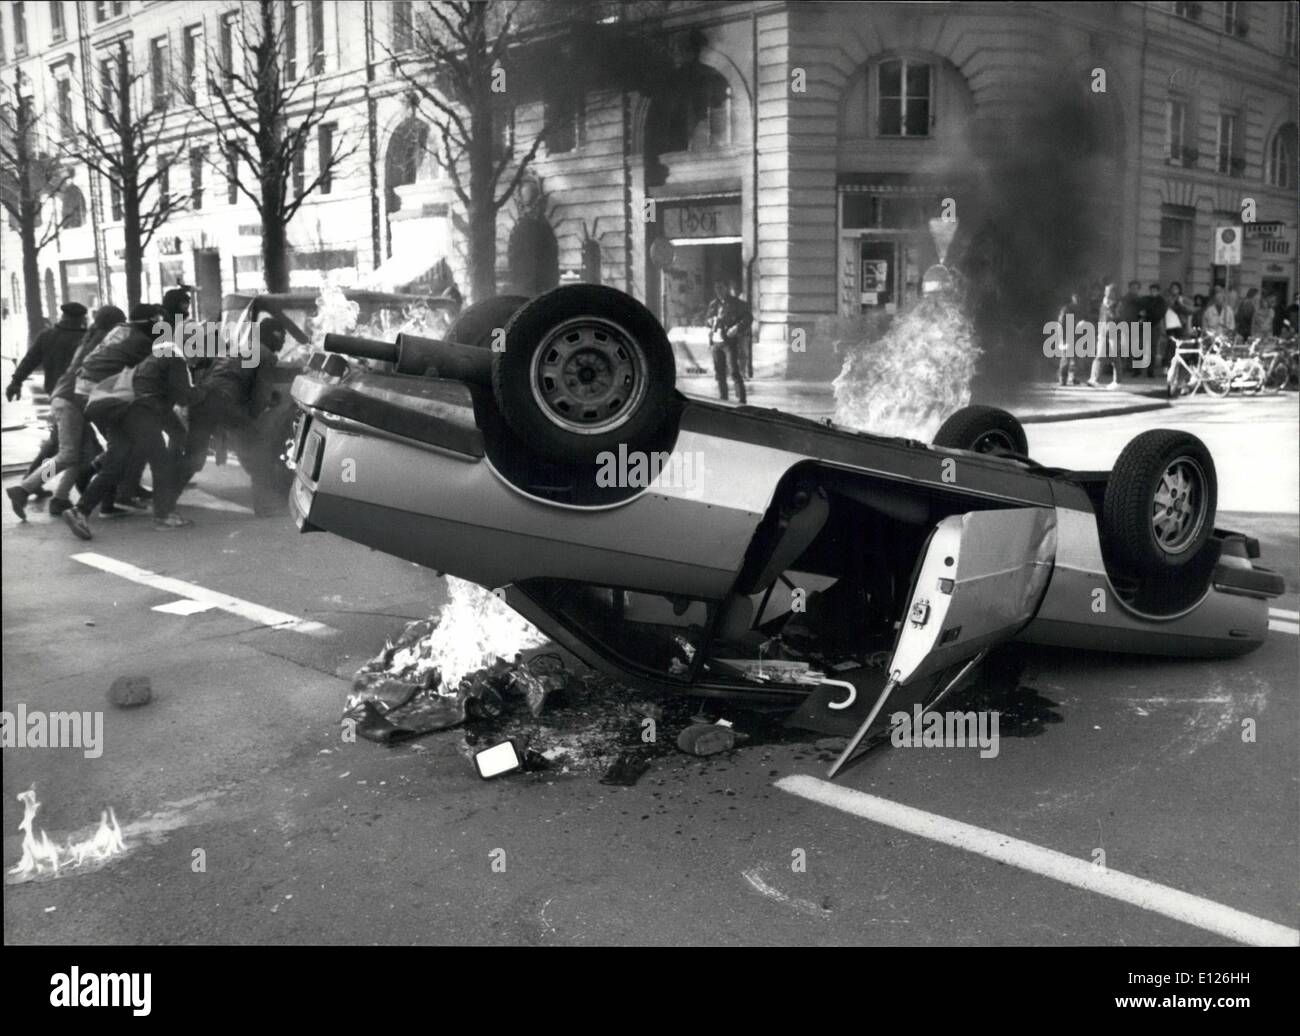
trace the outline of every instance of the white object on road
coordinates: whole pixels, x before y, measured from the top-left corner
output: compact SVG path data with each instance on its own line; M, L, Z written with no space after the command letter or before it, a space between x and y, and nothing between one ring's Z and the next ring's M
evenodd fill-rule
M318 636L334 636L338 632L326 625L202 587L186 581L157 574L139 567L93 552L71 555L74 560L105 572L212 607L220 609L263 626Z
M794 775L775 782L781 790L868 820L992 859L1069 885L1116 899L1249 945L1300 946L1300 931L1158 883L1110 869L1099 868L1093 863L1025 841L805 775Z

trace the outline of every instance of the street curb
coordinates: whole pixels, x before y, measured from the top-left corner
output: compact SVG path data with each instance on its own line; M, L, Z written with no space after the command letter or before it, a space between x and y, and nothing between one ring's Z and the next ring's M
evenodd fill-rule
M1016 415L1022 424L1052 423L1131 414L1171 408L1172 404L1167 400L1148 403L1124 405L1087 411L1069 411L1061 413L1021 415Z

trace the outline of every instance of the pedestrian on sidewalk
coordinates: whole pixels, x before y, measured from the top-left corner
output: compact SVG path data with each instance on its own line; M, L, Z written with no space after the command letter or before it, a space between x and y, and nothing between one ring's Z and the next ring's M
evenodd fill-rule
M1097 335L1096 352L1087 386L1100 388L1099 379L1104 373L1108 364L1110 369L1112 380L1108 388L1117 390L1120 381L1119 370L1116 320L1120 309L1121 301L1117 283L1110 283L1106 287L1097 322Z
M1202 315L1202 327L1211 334L1219 333L1231 336L1235 333L1235 317L1231 308L1227 305L1224 288L1221 284L1215 284L1211 298Z
M1058 367L1058 383L1062 386L1075 386L1077 359L1074 353L1073 342L1066 342L1063 337ZM1068 300L1062 307L1058 315L1058 326L1062 329L1061 334L1065 336L1067 329L1072 328L1071 317L1075 323L1086 318L1085 312L1078 289L1071 291Z
M734 381L738 403L743 404L747 402L744 374L741 364L741 335L748 332L752 323L752 313L747 304L736 296L727 282L719 281L714 285L715 296L706 316L720 398L724 401L728 399L728 372Z
M1238 336L1247 341L1251 338L1257 304L1258 289L1253 287L1248 290L1245 298L1237 306L1234 313L1235 331Z
M1160 368L1165 346L1165 317L1167 306L1159 284L1153 282L1149 287L1148 295L1142 300L1141 316L1144 327L1143 332L1145 339L1151 346L1147 359L1146 377L1153 378Z

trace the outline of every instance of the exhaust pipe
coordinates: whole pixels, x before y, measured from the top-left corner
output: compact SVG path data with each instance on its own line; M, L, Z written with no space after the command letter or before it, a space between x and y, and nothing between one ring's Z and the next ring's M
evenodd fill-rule
M492 353L489 349L402 333L392 342L338 334L325 334L324 347L326 351L360 358L392 363L400 374L451 379L490 386Z

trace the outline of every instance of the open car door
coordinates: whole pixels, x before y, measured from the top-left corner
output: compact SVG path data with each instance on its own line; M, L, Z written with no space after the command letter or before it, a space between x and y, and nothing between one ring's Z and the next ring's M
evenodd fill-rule
M1056 551L1055 511L1049 508L1028 507L970 512L945 518L932 531L917 565L907 605L888 666L889 679L868 716L827 774L833 777L850 758L894 690L959 666L960 670L925 706L936 703L989 649L1011 638L1033 618L1046 590Z

